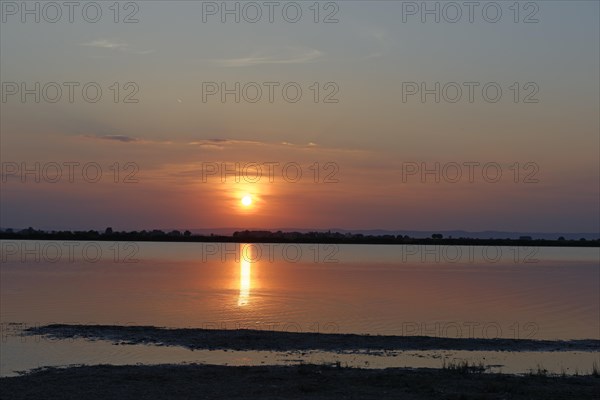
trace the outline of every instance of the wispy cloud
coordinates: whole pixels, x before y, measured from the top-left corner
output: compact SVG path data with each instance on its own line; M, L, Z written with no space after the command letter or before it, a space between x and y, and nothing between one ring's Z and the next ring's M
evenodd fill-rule
M263 143L255 141L249 141L226 139L204 139L202 140L198 140L186 143L192 146L198 146L207 149L223 150L227 146L242 144L249 145L259 145Z
M139 141L138 140L138 139L134 137L123 135L104 135L100 136L95 136L93 137L98 139L105 140L110 140L122 142L126 143Z
M221 149L227 146L234 146L238 145L247 146L263 146L278 147L282 146L286 147L303 148L308 148L317 147L318 145L313 142L309 142L306 144L298 144L287 142L276 142L254 141L247 140L225 139L203 139L205 140L200 140L188 142L189 145L217 148Z
M153 53L156 51L153 49L148 49L146 50L134 51L135 54L144 55Z
M287 47L271 54L264 54L257 53L247 57L226 59L215 59L210 61L213 63L223 67L245 67L269 64L302 64L312 62L319 58L324 54L320 51L315 49L293 48Z
M99 39L88 42L82 43L80 44L83 46L102 49L113 50L134 54L142 55L151 54L156 50L152 49L140 50L133 49L126 43L115 40Z
M82 43L81 45L83 46L99 48L107 49L111 49L124 50L128 48L128 44L104 39L98 39L100 40L94 40L90 42Z
M124 143L133 143L136 145L141 145L145 146L150 145L171 145L175 143L175 142L169 140L153 139L148 139L140 138L132 136L115 134L82 134L77 137L83 138L87 140L110 141Z
M333 147L324 147L315 142L293 143L285 141L277 142L236 139L218 138L206 138L188 141L176 141L157 139L144 139L126 135L112 134L87 134L78 136L88 139L106 141L111 141L125 143L133 143L137 146L158 146L167 145L181 150L186 149L221 150L227 150L232 151L239 149L246 153L254 151L277 152L284 149L302 151L311 151L340 154L345 153L357 154L370 152L362 149L343 148Z

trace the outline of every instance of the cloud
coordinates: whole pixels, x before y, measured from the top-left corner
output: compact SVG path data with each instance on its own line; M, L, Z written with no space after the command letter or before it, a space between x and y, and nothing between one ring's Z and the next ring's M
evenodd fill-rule
M138 138L133 136L113 134L82 134L77 136L86 139L98 140L107 141L115 141L125 143L134 143L138 145L171 145L177 143L169 140L152 139L148 139Z
M139 140L136 138L124 135L104 135L102 136L94 136L94 138L105 140L110 140L117 141L125 143L133 142L137 142Z
M324 55L320 50L313 49L285 48L273 54L255 54L248 57L227 59L217 59L211 60L211 62L222 67L245 67L272 64L302 64L314 61Z
M187 143L190 145L208 145L221 144L223 145L228 144L232 145L237 144L247 144L245 145L252 144L254 145L259 144L263 144L264 142L255 141L251 141L231 139L212 138L210 139L202 139Z
M279 142L245 140L239 139L215 138L200 139L189 141L175 141L156 139L142 139L132 136L111 134L81 135L81 136L88 139L108 141L115 141L123 143L135 143L136 145L151 146L160 146L167 145L185 152L185 148L191 149L196 148L206 150L222 150L235 151L239 150L245 153L260 151L277 153L285 148L294 151L303 151L319 152L333 154L367 154L371 152L362 149L358 149L338 147L324 147L314 142L308 142L300 144L283 141Z
M252 145L256 145L261 144L261 142L247 141L234 140L228 139L201 139L203 140L198 140L186 143L189 145L202 147L204 149L208 149L221 150L225 149L225 146L231 146L239 144Z
M90 42L82 43L81 45L83 46L99 48L108 49L115 49L120 50L120 49L124 50L129 46L125 43L123 43L112 41L111 41L104 39L98 39L100 40L95 40Z
M139 50L131 49L127 43L117 41L113 41L105 39L100 39L80 44L83 46L103 49L114 50L133 54L142 55L148 55L156 51L153 49Z

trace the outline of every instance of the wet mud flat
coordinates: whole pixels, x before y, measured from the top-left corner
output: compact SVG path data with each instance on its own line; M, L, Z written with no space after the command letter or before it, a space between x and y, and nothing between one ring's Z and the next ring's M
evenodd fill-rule
M456 350L479 351L600 351L600 340L589 339L577 340L486 339L470 338L449 338L418 336L389 336L346 334L302 333L259 330L222 330L187 328L174 329L149 326L81 325L54 324L25 329L23 333L27 335L35 335L55 339L83 338L89 340L105 340L118 344L141 344L185 347L192 350L199 349L216 350L220 349L245 350L293 351L312 350L337 351L342 352L372 350L376 351L399 350Z

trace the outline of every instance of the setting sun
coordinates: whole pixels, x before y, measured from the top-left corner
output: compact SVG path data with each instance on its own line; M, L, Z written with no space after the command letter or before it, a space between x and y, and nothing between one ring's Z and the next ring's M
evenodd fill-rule
M251 196L247 195L241 199L241 201L242 205L246 207L250 206L252 204L252 200Z

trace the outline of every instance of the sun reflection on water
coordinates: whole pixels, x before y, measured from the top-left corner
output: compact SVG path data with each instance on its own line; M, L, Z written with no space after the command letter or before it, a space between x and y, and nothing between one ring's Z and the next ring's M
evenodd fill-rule
M251 285L251 263L242 256L240 259L240 282L239 287L238 306L246 306L249 302L250 293Z

